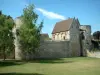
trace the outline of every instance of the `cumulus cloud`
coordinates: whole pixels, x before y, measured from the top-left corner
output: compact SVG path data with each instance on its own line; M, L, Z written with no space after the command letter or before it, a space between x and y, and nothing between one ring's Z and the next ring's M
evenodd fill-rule
M47 11L47 10L40 8L36 8L36 10L40 11L43 15L50 19L58 19L65 20L66 18L66 17L56 13Z

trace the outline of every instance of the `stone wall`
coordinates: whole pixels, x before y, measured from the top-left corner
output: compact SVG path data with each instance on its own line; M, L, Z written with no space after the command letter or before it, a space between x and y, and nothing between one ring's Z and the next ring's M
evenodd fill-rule
M70 56L69 45L69 41L43 41L45 42L41 43L39 53L39 57L42 58L56 58L65 57L69 57Z
M31 59L36 58L59 58L70 57L71 55L71 53L69 47L69 43L70 45L69 41L42 41L40 45L39 50L34 54L30 55L30 53L27 57L25 54L25 58L28 59L33 58Z

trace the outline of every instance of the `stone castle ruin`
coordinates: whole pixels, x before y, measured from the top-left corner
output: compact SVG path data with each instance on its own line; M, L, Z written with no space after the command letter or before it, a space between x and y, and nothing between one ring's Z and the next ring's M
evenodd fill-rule
M15 21L16 25L13 30L14 35L15 39L15 43L14 41L15 47L15 59L19 59L28 58L26 59L35 58L58 58L71 57L82 56L86 56L87 54L86 50L89 50L91 45L91 26L89 25L80 25L80 23L78 19L74 18L70 18L66 20L60 21L62 22L57 22L53 30L52 35L52 40L43 40L42 38L38 52L34 53L36 54L21 56L22 53L19 47L18 37L16 35L16 30L20 27L21 23L22 25L21 18L16 18Z

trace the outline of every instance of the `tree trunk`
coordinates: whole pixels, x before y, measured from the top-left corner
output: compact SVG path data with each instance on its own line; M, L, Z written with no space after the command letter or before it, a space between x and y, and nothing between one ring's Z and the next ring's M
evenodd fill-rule
M14 60L15 58L15 47L14 49Z
M4 61L6 58L5 50L5 46L4 45L3 56Z

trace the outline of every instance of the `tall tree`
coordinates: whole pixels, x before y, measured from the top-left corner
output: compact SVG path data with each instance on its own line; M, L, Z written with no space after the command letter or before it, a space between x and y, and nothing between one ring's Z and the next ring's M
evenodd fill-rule
M14 46L13 41L14 40L13 36L12 29L14 25L14 21L13 21L12 17L2 14L1 10L0 13L0 51L3 52L3 57L5 61L6 55L7 54L13 50L14 50Z
M20 47L23 52L23 53L27 54L28 53L29 54L34 53L39 46L40 42L40 33L43 26L43 20L38 26L37 22L38 16L34 11L34 5L30 5L26 7L23 11L22 19L20 20L22 20L22 24L19 30L19 38L20 46L22 47Z

